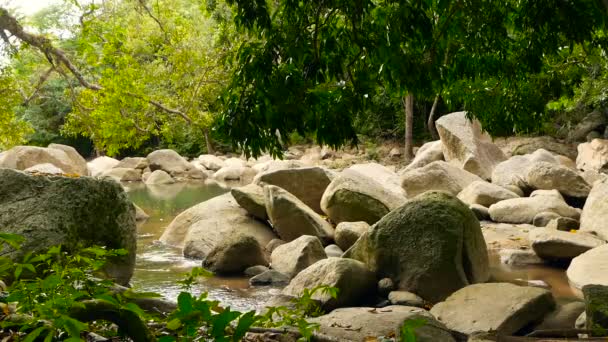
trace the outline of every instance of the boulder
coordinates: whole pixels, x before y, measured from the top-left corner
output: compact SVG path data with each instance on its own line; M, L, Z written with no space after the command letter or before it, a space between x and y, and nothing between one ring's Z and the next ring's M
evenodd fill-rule
M444 325L438 322L433 316L423 309L415 307L401 306L389 306L381 309L367 307L343 308L335 310L328 314L315 318L310 319L310 322L319 324L319 333L333 337L338 341L382 341L393 338L398 341L410 341L401 334L401 327L408 321L424 321L423 325L414 329L415 342L455 342L455 340L447 330Z
M578 230L580 225L579 221L570 218L564 217L560 217L553 219L545 226L549 229L553 229L561 231L565 231L567 232L573 230Z
M391 291L388 296L389 301L394 305L400 305L416 307L424 307L425 303L423 299L417 295L413 293L405 291Z
M557 306L559 307L545 317L541 324L535 327L534 330L564 330L573 329L575 326L577 318L585 311L585 303L576 301Z
M488 207L497 202L508 199L517 198L520 196L504 188L497 185L482 181L475 181L462 190L458 195L458 198L465 203L470 205L477 204Z
M49 163L62 170L66 174L74 174L82 176L88 175L88 170L86 162L80 163L78 159L72 159L70 154L66 153L63 149L55 148L46 148L31 146L17 146L4 152L0 160L0 168L7 168L19 170L24 170L36 165Z
M387 298L390 293L391 292L395 290L395 285L392 279L388 278L384 278L380 280L379 279L377 286L378 294L381 296Z
M533 219L532 224L537 227L545 227L552 221L556 219L561 217L560 215L554 212L541 212L537 214L536 214Z
M281 170L297 168L303 168L307 166L306 164L298 160L271 160L259 164L253 165L255 170L260 173Z
M175 183L175 181L169 174L164 171L159 169L160 170L156 170L149 175L145 180L145 184L151 185L170 184Z
M583 287L582 291L584 296L586 317L585 318L585 324L587 329L592 331L591 336L600 336L605 337L608 326L608 286L602 285L591 284Z
M232 157L234 158L229 158L223 161L224 166L229 167L234 167L238 168L243 167L247 167L247 165L246 161L239 158L236 158Z
M338 176L334 178L324 193L321 200L321 207L323 211L334 223L363 221L372 224L376 222L390 211L398 207L405 201L405 197L396 195L393 191L386 189L379 183L368 177L364 176L360 173L352 170L345 170Z
M126 284L132 276L135 264L136 240L135 208L120 185L113 182L87 177L76 178L52 176L46 177L29 175L25 173L9 169L0 169L0 230L4 233L21 234L25 239L21 251L34 253L61 244L69 252L78 248L96 245L105 246L110 249L126 249L128 254L111 260L106 270L108 274L121 284ZM4 256L17 257L20 252L6 249L2 252Z
M112 169L108 170L101 174L100 178L109 178L114 180L117 182L141 181L142 177L142 169L117 168Z
M148 159L143 157L127 157L123 159L114 167L118 168L126 168L141 169L145 169L150 166L149 165Z
M375 163L366 163L364 164L356 164L351 166L347 169L356 172L381 184L383 188L392 192L397 196L402 197L407 196L404 190L401 186L400 177L394 172L385 166Z
M443 302L437 304L431 309L431 313L441 322L445 324L449 329L468 335L480 332L494 332L503 336L510 336L529 325L542 320L546 314L554 310L555 302L550 291L536 287L524 287L506 283L487 283L468 286L454 293Z
M543 264L545 262L535 253L530 249L502 249L499 253L501 263L508 265L513 265L518 266L539 264Z
M487 207L477 204L473 204L469 206L469 209L474 213L478 220L482 221L483 220L488 220L490 219L489 210Z
M91 176L96 177L100 175L107 170L111 169L119 163L119 161L113 158L105 156L95 158L95 159L87 163L87 167Z
M268 243L265 247L265 248L268 253L272 253L276 248L286 243L286 242L280 239L276 238L268 242Z
M441 117L436 121L436 125L443 147L443 153L445 160L484 179L490 179L494 168L497 164L507 159L501 149L492 142L492 138L482 130L480 123L476 120L469 120L466 116L466 112L455 112Z
M438 139L437 141L429 142L420 147L415 157L405 168L400 174L404 173L411 170L423 167L433 162L438 161L443 161L444 159L442 142Z
M289 242L303 235L309 235L317 237L326 244L333 239L333 227L318 214L293 195L280 187L269 185L264 187L266 210L270 221L274 229L282 240Z
M257 265L266 265L267 261L263 250L257 239L249 235L245 232L241 232L228 237L216 245L205 257L202 264L205 268L213 272L226 275L237 274L241 274L249 267Z
M227 193L198 204L188 209L177 216L165 230L160 239L162 243L182 248L185 256L202 259L216 246L229 236L240 233L246 233L256 238L261 246L265 246L269 241L276 237L268 226L248 215L246 211L237 204L231 194Z
M338 246L334 244L333 244L326 246L325 249L324 249L327 256L328 257L340 257L343 255L344 251Z
M605 127L608 120L605 114L600 111L594 111L590 113L569 132L568 139L570 141L583 141L588 134L593 131L599 130L603 131L604 127Z
M567 270L567 275L570 285L580 290L586 285L596 284L608 286L608 244L603 245L592 249L574 258Z
M455 291L470 284L487 281L489 277L489 264L486 245L477 219L467 206L455 197L444 192L432 191L418 196L408 201L401 207L389 213L373 226L345 253L344 257L362 261L380 278L388 277L394 280L399 289L413 292L430 301L435 302L441 301Z
M559 200L565 200L561 193L557 190L554 189L550 190L534 190L534 191L530 193L529 197L534 198L532 197L543 196L550 196L554 197Z
M530 231L530 239L532 248L539 257L550 260L561 259L571 259L591 249L604 244L603 241L589 234L581 233L572 233L546 228L540 228Z
M271 265L273 269L292 278L296 276L301 271L320 260L328 258L319 239L314 236L304 235L292 241L275 248L271 255Z
M361 221L357 222L342 222L337 225L335 231L334 238L336 243L341 249L346 251L348 249L359 239L359 237L369 230L370 226L367 222Z
M530 154L540 149L543 149L551 153L565 156L571 159L576 159L577 153L576 147L575 145L562 142L550 136L542 136L538 137L517 137L515 142L512 145L512 155L523 155Z
M195 167L176 152L170 149L160 149L162 150L157 150L147 155L147 160L148 160L151 171L154 171L159 169L164 171L174 177L178 176L182 176L188 171Z
M289 283L290 277L279 272L275 270L269 270L252 277L249 281L250 285L255 286L264 286L271 285L276 286L285 285Z
M85 159L80 155L74 147L66 145L52 143L48 145L48 149L54 149L63 151L68 157L71 161L72 166L75 170L77 175L85 176L89 175L88 170L87 163Z
M239 181L243 184L248 184L252 182L254 178L257 173L254 169L247 167L230 167L226 166L217 171L213 175L214 179L222 182L231 181Z
M576 159L576 165L578 169L585 171L608 172L608 140L602 139L595 139L588 143L583 143L578 145L578 155Z
M35 165L24 170L25 172L32 173L40 173L48 175L60 175L64 174L63 170L62 170L58 168L54 165L49 163L44 163L46 164L41 164Z
M600 173L595 171L586 170L586 171L579 172L579 173L588 184L592 185L597 181L608 179L608 174L604 173Z
M319 214L323 214L320 205L323 194L330 183L334 176L332 171L319 167L306 167L304 168L296 168L282 169L264 172L255 176L254 183L260 185L274 185L286 190L295 196L309 207Z
M231 189L231 193L238 204L246 210L251 215L255 217L264 221L268 220L268 216L266 211L266 207L264 195L264 189L256 184L250 184L243 187L235 188Z
M549 190L555 189L566 196L583 198L581 197L587 197L591 188L583 178L573 170L565 166L544 162L537 162L530 166L527 171L525 181L529 188Z
M495 167L491 177L492 183L506 188L514 186L523 190L527 189L528 187L526 180L528 169L533 165L540 162L546 162L558 165L560 163L555 156L550 152L543 149L539 149L530 154L513 156L507 160L502 162Z
M601 238L608 241L608 225L605 223L608 222L608 179L606 179L595 183L585 203L580 219L580 231L595 234Z
M570 207L567 203L562 200L552 196L535 196L537 197L517 198L506 200L496 203L489 207L489 212L492 220L496 222L513 223L532 223L537 214L543 212L553 212L560 216L578 219L580 214L576 208Z
M315 292L312 298L319 301L325 310L331 310L339 307L354 306L364 299L367 295L375 293L376 287L376 279L373 273L362 263L356 260L340 258L327 258L319 261L308 267L296 275L285 289L283 289L282 294L296 297L300 297L303 293L305 289L313 289L319 286L328 286L337 288L339 291L337 298L333 298L327 293L323 291L319 291Z
M252 277L263 273L270 270L267 266L261 265L254 265L256 266L247 267L249 268L245 269L244 274L246 276Z
M456 195L473 182L478 181L483 182L481 178L469 172L443 161L435 161L423 167L412 170L402 174L402 186L410 198L427 191L434 190L439 190L448 192L454 195Z
M200 164L204 167L209 170L216 171L224 167L225 165L223 160L216 156L207 154L208 155L202 155L198 157L198 160Z

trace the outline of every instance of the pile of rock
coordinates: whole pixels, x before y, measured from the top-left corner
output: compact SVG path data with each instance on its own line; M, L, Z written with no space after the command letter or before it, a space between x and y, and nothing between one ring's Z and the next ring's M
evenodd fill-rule
M191 208L176 218L161 238L164 242L182 247L185 255L204 259L202 264L218 273L249 275L251 285L286 285L281 296L298 296L306 289L328 284L341 290L337 299L320 292L314 296L330 314L318 318L322 333L357 340L370 336L396 336L403 321L412 317L424 318L428 325L416 333L421 341L454 341L449 331L467 335L480 333L519 334L533 326L572 328L573 316L580 314L582 303L557 307L551 293L545 289L502 283L484 283L489 279L488 250L512 248L504 261L511 263L573 261L567 274L575 286L580 288L591 283L608 283L605 273L588 271L608 269L606 217L608 210L608 183L597 155L603 155L602 140L589 143L594 153L580 153L576 163L567 157L542 149L508 158L481 129L478 123L467 121L465 112L443 116L437 123L441 139L421 147L412 163L399 172L375 163L357 164L338 172L319 166L308 166L299 161L261 161L250 168L257 173L249 185L233 189L230 193ZM214 157L200 157L202 167L223 170L248 167L242 162ZM430 312L423 309L428 303L436 304ZM293 151L293 158L304 158ZM378 314L371 318L365 312ZM340 322L351 322L343 328ZM578 150L588 148L582 143Z

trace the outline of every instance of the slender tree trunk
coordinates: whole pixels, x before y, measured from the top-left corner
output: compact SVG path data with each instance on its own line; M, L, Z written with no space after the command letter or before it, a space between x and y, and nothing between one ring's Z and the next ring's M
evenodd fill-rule
M206 129L204 129L203 132L206 144L207 150L207 154L214 154L215 152L212 141L209 135L209 131Z
M429 132L434 139L439 139L439 137L435 124L435 115L437 106L440 98L440 94L437 94L435 98L431 109L429 115L427 124Z
M402 102L404 107L405 117L405 149L404 156L407 161L411 160L414 156L413 151L413 120L414 112L413 114L414 97L412 93L409 93L403 97Z

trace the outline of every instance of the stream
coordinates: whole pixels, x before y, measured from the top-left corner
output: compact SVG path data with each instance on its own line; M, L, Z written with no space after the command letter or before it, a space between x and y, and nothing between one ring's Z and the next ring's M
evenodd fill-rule
M184 258L179 249L169 247L157 242L164 230L179 213L197 204L224 193L226 189L217 185L198 183L178 183L160 186L149 186L133 183L125 186L132 201L143 209L151 217L138 227L138 251L135 272L131 282L134 288L140 291L150 291L162 294L166 299L175 300L182 288L176 282L193 267L200 266L201 261ZM193 288L194 293L208 292L209 297L237 310L250 310L258 308L271 297L280 292L279 288L263 287L250 287L247 278L215 277L201 279ZM515 267L502 264L497 255L490 255L492 281L509 282L522 285L537 284L543 282L548 284L558 302L567 302L576 298L563 269L543 265L521 266Z

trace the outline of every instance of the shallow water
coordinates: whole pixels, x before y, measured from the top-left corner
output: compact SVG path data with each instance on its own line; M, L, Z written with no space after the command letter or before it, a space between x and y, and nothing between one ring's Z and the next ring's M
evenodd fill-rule
M138 227L138 251L135 272L131 282L132 286L141 291L150 291L160 293L168 299L176 299L181 289L177 282L193 267L200 266L200 260L187 259L183 257L180 250L163 245L157 241L173 218L183 211L197 204L224 193L226 189L217 185L198 183L177 183L175 184L151 187L141 184L130 184L126 186L128 194L132 201L143 209L150 217L147 221ZM221 301L224 305L240 310L253 310L279 290L266 287L256 288L249 287L248 279L242 278L229 278L213 277L207 279L203 279L192 289L194 293L208 292L210 298Z
M217 185L198 183L176 183L176 184L152 187L141 184L127 185L128 197L150 215L150 219L138 227L138 252L135 273L131 283L137 290L158 292L168 299L175 299L181 290L180 286L175 282L193 267L200 265L200 261L183 258L180 250L165 246L157 241L164 230L178 214L194 205L224 193L226 189ZM493 254L489 257L491 261L491 282L508 282L524 285L539 285L543 287L549 287L558 301L565 302L575 299L575 293L569 285L564 269L542 265L524 266L512 266L501 264L498 256ZM211 298L222 302L224 306L228 306L240 310L249 310L257 308L275 294L279 292L277 288L262 287L254 288L250 287L246 278L231 278L213 277L201 280L193 289L194 293L208 292Z

